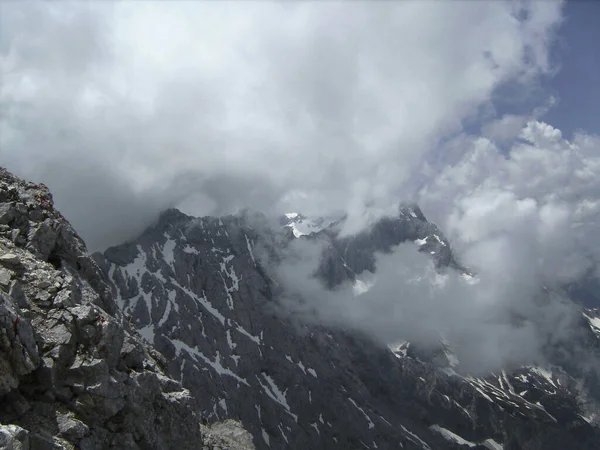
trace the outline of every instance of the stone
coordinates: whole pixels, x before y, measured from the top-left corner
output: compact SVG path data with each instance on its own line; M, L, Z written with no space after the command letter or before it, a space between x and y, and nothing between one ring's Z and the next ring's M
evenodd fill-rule
M4 286L5 287L9 286L11 279L12 275L10 271L6 269L2 268L0 268L0 286Z
M16 425L8 424L10 425L4 425L0 424L0 448L8 450L30 450L29 433L24 429Z
M72 293L69 289L65 289L58 292L53 300L53 304L57 307L67 308L76 305L72 297Z
M55 246L58 237L57 233L53 228L51 219L46 219L46 220L30 228L28 236L28 243L27 247L35 253L38 257L44 261L47 261L51 253Z
M6 253L1 255L0 256L0 264L1 264L8 267L13 268L19 267L21 263L20 259L16 254L12 253Z
M83 438L87 434L89 430L88 426L79 420L75 419L72 413L65 414L57 413L57 422L60 435L64 437L68 440L72 442L76 442Z
M244 429L241 422L229 419L225 421L209 426L203 428L205 433L208 445L211 445L215 448L221 448L231 450L250 450L255 449L252 436L248 431Z
M14 280L11 284L9 291L10 296L20 308L26 308L26 309L30 308L30 303L27 296L24 291L20 283Z
M0 238L0 393L2 400L0 420L9 419L9 423L0 423L0 448L21 449L123 448L197 448L203 441L194 401L176 381L169 379L154 360L150 350L140 339L124 329L123 320L101 271L86 250L85 245L63 216L53 209L51 199L42 187L24 182L0 168L0 222L5 221ZM160 391L162 385L173 391L171 397L165 398ZM135 397L140 405L126 407L126 399ZM123 351L123 341L130 342L129 350ZM137 373L130 368L130 363L136 365ZM171 380L161 384L157 378ZM110 422L112 431L104 426Z
M0 203L0 224L8 224L16 217L17 213L17 212L13 206L12 207L10 203Z

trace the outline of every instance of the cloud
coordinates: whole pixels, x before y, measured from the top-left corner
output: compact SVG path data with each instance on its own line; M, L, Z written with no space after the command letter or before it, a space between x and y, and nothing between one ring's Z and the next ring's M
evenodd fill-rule
M535 301L540 284L549 288L569 283L598 268L599 137L579 133L567 142L558 130L539 120L555 100L498 112L497 101L513 105L540 92L540 77L555 72L550 56L556 30L562 20L562 3L558 2L310 2L290 3L246 2L233 5L219 2L19 3L4 4L0 22L0 164L22 176L49 184L57 204L95 250L134 236L164 208L180 205L190 214L221 214L249 207L271 213L290 208L314 215L342 209L349 214L344 233L353 234L378 217L394 212L399 200L417 199L427 216L446 232L463 261L479 273L480 282L470 287L457 274L447 274L442 289L430 280L442 282L425 258L404 246L378 260L377 284L357 298L349 285L331 294L306 281L316 255L302 257L285 277L304 292L332 298L312 312L325 320L353 325L387 342L401 335L427 343L437 338L441 329L458 344L463 364L489 367L531 359L558 327L562 306L541 310ZM470 124L480 125L481 135L472 135L464 130ZM515 326L515 315L527 319ZM500 349L499 341L516 355Z
M447 341L461 365L456 369L464 373L479 374L533 363L544 364L543 347L575 337L576 312L557 294L548 296L532 278L521 277L511 281L511 273L502 272L505 267L487 268L479 273L475 282L454 271L438 274L431 259L419 252L413 243L401 244L390 253L378 255L375 275L366 274L368 289L357 292L356 287L348 282L331 291L326 290L312 274L317 266L321 249L320 245L302 241L293 250L295 257L278 264L274 270L287 293L283 298L284 311L304 321L323 323L357 330L385 344L393 344L406 340L426 348L438 347L442 340ZM506 243L490 243L487 249L496 251Z
M468 258L473 266L491 264L494 259L504 261L512 255L522 254L508 261L507 271L534 271L533 278L543 283L566 283L576 279L597 266L600 261L600 247L598 243L600 202L600 137L580 133L571 141L564 140L560 131L543 122L531 121L521 131L506 155L490 139L464 136L460 140L465 146L465 153L459 161L444 168L436 179L421 190L420 203L424 211L445 230L455 247ZM514 248L506 252L506 257L483 251L478 246L500 239L509 239Z
M438 177L430 180L419 192L419 202L426 215L443 229L460 261L477 275L474 281L453 270L436 272L433 262L412 243L401 244L389 254L377 255L376 274L358 274L370 288L359 295L349 282L329 292L312 276L318 264L323 244L295 243L291 258L276 268L278 277L290 293L284 300L287 310L304 319L357 329L386 344L408 340L423 346L433 346L446 339L460 360L460 370L472 373L481 373L513 367L523 364L546 363L547 351L568 344L570 363L583 365L588 357L583 349L577 346L581 316L575 304L566 298L565 289L587 277L597 280L600 260L600 137L580 133L571 141L565 140L559 130L539 121L529 121L514 137L506 150L487 138L462 135L447 143L451 150L458 144L463 150L462 156L442 169Z
M506 115L499 119L491 121L484 126L482 132L483 136L488 137L490 140L501 143L508 141L513 141L520 133L527 121L527 117L515 115Z
M95 249L135 235L162 208L183 203L190 214L224 213L246 205L269 213L292 207L310 214L342 209L349 211L349 233L362 228L373 214L365 214L367 204L376 215L387 214L392 204L411 195L423 161L438 153L438 142L461 131L464 120L478 120L481 111L492 104L496 90L507 83L533 86L538 76L554 70L548 56L556 28L562 22L560 2L451 2L331 2L271 3L251 2L235 4L181 2L57 3L28 2L3 5L0 68L3 78L0 94L0 163L19 175L48 183L59 207Z

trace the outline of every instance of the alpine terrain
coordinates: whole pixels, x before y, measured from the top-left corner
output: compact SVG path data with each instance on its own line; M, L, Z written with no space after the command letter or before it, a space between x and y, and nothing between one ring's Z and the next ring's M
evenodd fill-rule
M438 271L458 271L468 282L477 276L465 268L440 229L427 220L417 205L400 205L396 216L382 219L367 230L349 237L339 234L345 218L311 219L293 212L274 220L251 210L223 217L192 217L171 208L134 240L90 256L78 235L53 207L51 195L44 186L29 184L2 170L0 189L0 424L0 448L100 448L363 449L425 449L555 450L600 448L600 376L600 311L582 308L571 340L547 346L544 366L526 366L475 377L461 372L451 344L442 340L436 348L423 348L408 341L385 346L354 330L308 322L285 312L283 300L288 294L277 276L277 266L293 256L293 249L318 242L323 250L315 276L328 290L350 281L358 293L369 288L368 274L377 274L376 254L389 252L394 246L408 241L433 260ZM586 364L578 364L569 355L575 347Z

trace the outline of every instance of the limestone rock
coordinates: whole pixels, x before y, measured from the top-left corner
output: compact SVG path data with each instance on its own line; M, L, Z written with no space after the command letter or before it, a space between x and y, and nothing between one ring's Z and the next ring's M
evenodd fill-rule
M51 196L44 186L27 183L0 169L0 283L0 425L0 449L92 449L123 448L140 449L197 448L203 441L198 410L193 399L180 383L167 377L156 360L158 353L147 346L131 328L117 307L101 270L87 252L85 246L71 226L53 207Z
M15 425L4 425L0 424L0 448L8 450L30 450L29 435L27 431L20 427Z

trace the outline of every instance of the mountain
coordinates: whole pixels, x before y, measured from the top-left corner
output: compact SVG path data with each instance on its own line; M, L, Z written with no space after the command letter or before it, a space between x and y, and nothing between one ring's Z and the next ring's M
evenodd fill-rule
M294 212L284 214L280 219L280 225L291 229L294 237L308 236L328 228L340 221L343 217L332 217L327 219L322 217L312 218L307 217L299 213Z
M290 257L290 248L318 242L323 252L315 276L331 290L345 281L365 290L364 272L377 272L374 255L409 241L434 260L439 271L455 270L470 278L441 231L414 205L401 206L397 217L385 218L357 236L340 236L340 220L317 224L301 235L288 225L247 210L235 216L194 218L173 209L164 212L157 221L133 241L90 256L78 235L54 206L46 186L24 182L2 169L0 178L0 448L29 449L188 449L400 449L597 449L600 442L597 418L600 384L596 367L600 343L600 310L582 309L579 331L569 342L552 343L546 350L549 366L530 366L479 377L458 374L450 342L428 349L409 342L398 343L390 348L352 330L305 323L281 309L283 289L273 269ZM568 355L574 348L583 353L588 366L580 367Z
M229 421L209 427L202 426L197 402L180 383L167 375L165 358L142 340L139 334L125 319L110 291L109 284L76 232L53 206L52 196L44 185L28 184L0 168L0 449L136 449L151 448L206 449L223 448L252 449L250 439L239 423Z
M597 412L599 396L597 372L574 366L559 348L547 349L551 367L526 367L478 378L455 373L452 351L442 342L437 349L423 349L407 342L389 348L353 331L305 323L281 312L281 286L272 267L285 260L291 243L318 241L324 246L316 276L331 290L344 281L353 281L357 289L365 289L361 275L375 271L375 252L388 252L397 244L410 241L434 260L438 270L459 270L467 279L473 276L459 263L443 233L425 218L416 205L404 205L396 217L384 218L359 235L340 237L340 221L313 220L292 212L277 222L250 211L224 217L190 217L177 210L168 210L137 239L94 256L110 283L116 302L147 342L165 356L168 373L190 391L199 404L199 413L210 422L229 418L238 419L252 435L257 449L358 449L362 448L403 449L596 449L600 444L599 428L591 415ZM577 348L584 348L591 361L599 360L598 311L582 310Z

